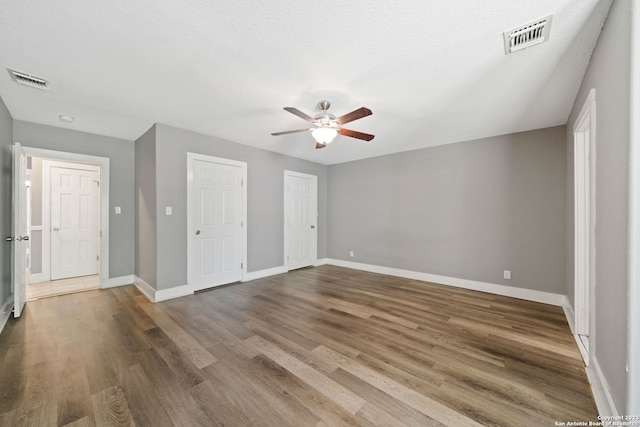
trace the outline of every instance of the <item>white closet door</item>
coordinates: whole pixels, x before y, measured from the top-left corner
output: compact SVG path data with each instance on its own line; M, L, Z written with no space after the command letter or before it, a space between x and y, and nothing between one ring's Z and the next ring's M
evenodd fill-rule
M288 270L314 265L317 259L317 176L302 174L294 172L285 171L285 262Z
M192 213L190 263L189 283L197 290L242 280L242 258L243 254L242 223L243 219L242 198L242 168L238 166L193 159Z

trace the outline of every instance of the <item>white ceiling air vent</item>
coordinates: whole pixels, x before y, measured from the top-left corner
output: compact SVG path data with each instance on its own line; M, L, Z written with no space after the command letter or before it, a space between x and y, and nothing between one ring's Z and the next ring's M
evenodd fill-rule
M519 50L521 50L540 43L546 42L549 38L552 16L551 15L503 33L504 37L505 54L509 54Z
M19 84L42 90L51 90L50 83L46 80L42 78L38 77L32 75L7 68L12 80Z

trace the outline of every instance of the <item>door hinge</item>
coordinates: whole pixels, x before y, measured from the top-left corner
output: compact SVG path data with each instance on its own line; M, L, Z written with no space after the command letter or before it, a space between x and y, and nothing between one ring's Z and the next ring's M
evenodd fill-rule
M94 180L94 181L97 185L97 187L100 187L100 181L98 180Z
M96 256L96 260L99 261L99 256L100 255Z
M241 179L241 186L245 185L244 184L244 181L242 177Z
M241 263L241 269L243 269L243 263Z
M241 221L241 227L243 227L243 221Z

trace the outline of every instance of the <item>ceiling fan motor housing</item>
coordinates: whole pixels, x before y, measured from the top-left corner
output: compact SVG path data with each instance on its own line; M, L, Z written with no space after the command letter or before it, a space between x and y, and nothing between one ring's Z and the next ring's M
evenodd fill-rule
M318 127L322 127L337 128L339 125L338 121L335 115L332 114L327 111L331 105L329 101L323 100L318 103L318 107L322 110L322 112L314 116L314 124Z
M336 116L325 111L325 112L319 114L314 117L314 124L319 127L338 127L339 125Z

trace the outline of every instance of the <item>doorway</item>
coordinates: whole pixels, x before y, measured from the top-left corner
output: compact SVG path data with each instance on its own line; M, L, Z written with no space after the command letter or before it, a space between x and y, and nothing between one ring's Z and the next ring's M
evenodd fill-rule
M196 291L243 280L246 269L246 185L247 164L243 162L187 152L187 236L188 284Z
M30 273L27 289L27 298L31 299L71 292L99 288L100 284L99 273L100 246L99 248L100 201L99 192L101 171L98 165L87 163L62 161L36 157L30 157L28 163L30 203L30 228L31 238L29 252Z
M96 274L68 279L64 282L60 283L53 293L48 291L47 295L70 292L83 289L100 287L101 283L108 277L109 253L109 158L65 152L29 147L25 147L16 142L13 146L17 147L14 154L15 160L20 156L25 158L23 170L27 169L26 158L34 158L49 159L55 161L89 164L99 169L99 177L100 183L98 193L98 208L95 216L98 227L98 270ZM35 254L33 247L38 244L42 246L44 224L35 224L35 229L27 229L30 236L35 238L27 241L33 245L29 248L25 245L15 246L14 259L25 259L28 255L31 259L27 265L33 268ZM14 280L14 293L21 296L20 306L26 297L27 285L30 281L35 282L42 280L51 281L42 276L30 277L30 271ZM25 177L14 176L16 189L28 186L34 200L31 186L35 180L33 174L28 181ZM14 216L18 213L14 203ZM24 217L26 225L27 209L25 211ZM35 298L44 296L44 290L41 295L35 296ZM32 219L34 209L30 208ZM34 242L39 238L40 242ZM20 315L16 312L16 318ZM14 193L18 192L14 188Z
M313 265L317 262L317 176L290 171L284 171L284 194L285 203L284 210L285 252L284 257L286 269L291 270Z
M586 365L589 365L590 345L592 338L592 329L594 310L595 262L595 139L595 112L595 89L591 89L583 107L574 124L574 290L575 324L574 332L577 338L577 342Z

